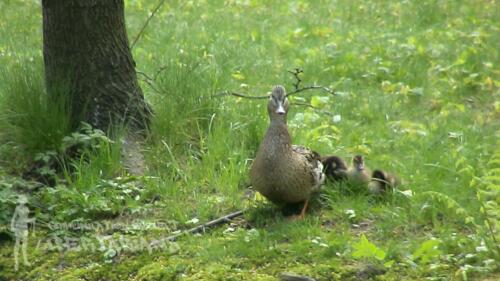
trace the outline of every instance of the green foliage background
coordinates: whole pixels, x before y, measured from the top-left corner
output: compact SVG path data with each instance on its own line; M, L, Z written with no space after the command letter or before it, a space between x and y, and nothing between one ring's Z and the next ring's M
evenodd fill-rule
M0 270L7 279L66 280L273 280L280 272L289 271L325 280L356 280L364 276L387 280L438 280L498 277L498 229L500 106L499 76L500 16L498 1L338 1L167 1L152 20L133 50L138 70L156 81L138 73L146 97L155 110L151 136L144 150L149 167L148 176L137 183L119 170L119 141L109 142L95 132L87 134L98 139L99 149L74 162L64 164L64 172L44 171L56 177L56 187L37 189L29 201L40 222L76 220L82 222L168 221L169 230L134 230L124 235L152 239L169 235L171 231L190 227L194 217L202 222L245 207L248 226L226 226L203 235L181 238L172 249L152 252L118 252L112 246L98 251L60 253L36 248L30 256L32 266L13 272L12 243L1 244ZM366 156L368 166L393 171L403 179L401 190L380 200L358 192L345 192L340 186L327 186L305 221L289 223L276 208L257 197L247 199L248 170L268 123L265 101L213 96L228 89L250 95L264 95L277 83L291 90L295 79L286 71L297 67L303 69L303 85L319 84L335 88L336 95L308 91L294 97L292 101L317 107L292 106L288 119L294 143L306 145L323 154L337 154L348 158L357 152ZM43 89L41 13L40 1L8 0L0 2L0 177L1 223L7 223L15 205L15 187L32 185L16 177L39 159L60 155L69 134L64 106L51 104ZM157 2L127 0L126 17L129 38L134 39ZM41 228L33 240L51 235L69 235ZM79 237L90 237L90 233L70 233ZM73 135L73 142L84 138ZM372 265L382 270L369 271Z

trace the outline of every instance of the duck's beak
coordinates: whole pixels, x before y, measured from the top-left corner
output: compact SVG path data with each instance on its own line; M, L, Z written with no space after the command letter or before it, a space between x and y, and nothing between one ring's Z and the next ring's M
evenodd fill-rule
M280 115L284 115L286 112L284 108L282 103L279 103L278 106L277 110L276 108L276 113Z

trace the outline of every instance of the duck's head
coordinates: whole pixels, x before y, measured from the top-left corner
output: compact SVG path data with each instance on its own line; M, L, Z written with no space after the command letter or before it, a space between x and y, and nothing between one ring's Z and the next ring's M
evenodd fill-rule
M286 120L286 116L288 111L289 105L289 104L288 100L286 96L286 92L283 86L278 85L274 87L269 99L268 106L268 112L271 119L276 119L274 118L282 119Z
M352 163L353 167L357 170L361 171L364 170L365 166L364 165L364 159L362 155L355 155L353 158Z

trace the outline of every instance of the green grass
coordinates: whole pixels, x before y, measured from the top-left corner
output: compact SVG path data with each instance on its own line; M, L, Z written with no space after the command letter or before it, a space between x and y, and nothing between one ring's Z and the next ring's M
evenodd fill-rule
M4 160L9 162L8 166L13 169L17 168L16 162L24 163L28 159L32 159L35 153L58 149L62 142L62 138L71 132L67 116L67 109L63 100L49 97L45 92L42 81L43 75L41 67L33 66L25 62L26 66L17 65L13 67L2 69L1 78L2 89L0 91L1 106L0 121L0 138L3 144L1 148Z
M175 243L178 250L123 252L112 258L104 251L65 252L63 259L56 251L34 250L30 256L33 266L13 272L12 242L0 247L0 270L7 279L120 280L273 280L282 272L293 272L325 280L358 280L371 265L385 272L377 280L449 280L499 278L498 253L488 229L481 204L498 204L498 198L477 200L477 184L495 177L494 154L498 152L500 126L499 57L500 43L499 6L493 1L338 1L214 1L168 1L153 19L133 51L138 70L156 78L153 89L140 74L141 85L155 112L151 135L144 149L149 176L132 183L118 167L119 142L103 144L96 153L70 163L55 187L38 189L30 202L40 222L76 219L87 222L168 221L171 230L191 228L190 220L207 221L238 209L248 208L245 220L218 228L203 235L182 237ZM381 199L328 184L303 222L288 222L279 210L261 198L245 198L249 167L268 124L265 101L213 96L227 89L251 95L263 95L278 83L292 91L294 80L287 71L297 67L303 69L303 85L317 84L336 88L336 96L310 90L293 97L291 101L311 104L321 110L292 105L288 119L294 143L306 145L323 154L337 154L348 158L361 152L370 167L391 170L403 179L402 191L413 191L413 197L397 192ZM0 2L0 153L0 198L5 205L0 208L4 224L15 206L11 191L16 189L16 177L32 162L35 154L59 149L69 131L64 106L54 106L44 92L41 50L41 16L39 2L11 1ZM126 18L129 37L133 39L156 4L152 1L126 1ZM153 230L124 231L112 234L153 239L170 235L171 231ZM32 241L47 237L51 231L41 228ZM333 115L341 115L341 122L333 122ZM89 232L69 234L93 236ZM363 234L370 243L362 243Z

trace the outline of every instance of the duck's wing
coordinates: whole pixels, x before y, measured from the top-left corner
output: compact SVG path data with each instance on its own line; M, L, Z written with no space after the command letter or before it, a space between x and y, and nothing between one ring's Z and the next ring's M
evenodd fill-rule
M321 165L321 156L316 152L304 146L300 145L292 145L292 151L305 157L307 161L308 162L314 167L312 168L317 168L320 163Z
M291 148L293 152L302 156L305 160L307 166L310 167L311 173L313 177L314 183L314 188L318 187L323 184L325 179L325 175L323 172L323 165L321 161L321 156L316 152L304 146L298 145L292 145Z

